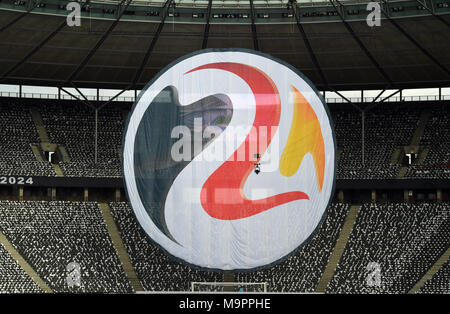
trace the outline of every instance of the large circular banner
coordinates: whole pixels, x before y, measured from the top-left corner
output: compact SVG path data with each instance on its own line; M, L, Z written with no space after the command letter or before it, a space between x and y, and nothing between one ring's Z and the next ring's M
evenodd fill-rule
M248 50L231 49L227 50L203 50L188 55L172 63L158 74L139 95L130 114L124 136L123 171L128 198L137 219L147 235L170 255L197 267L218 270L249 270L271 265L288 256L311 237L324 217L333 192L335 175L335 142L331 119L324 102L310 81L288 64L264 54Z

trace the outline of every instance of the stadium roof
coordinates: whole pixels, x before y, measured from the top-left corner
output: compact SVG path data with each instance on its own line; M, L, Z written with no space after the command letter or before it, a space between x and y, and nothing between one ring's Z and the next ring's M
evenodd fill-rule
M46 12L33 10L29 13L20 10L0 9L0 83L36 85L67 86L113 88L142 88L159 71L171 62L184 55L202 48L241 48L256 49L288 62L301 71L321 89L383 89L390 83L392 87L407 88L450 86L450 34L449 30L450 16L447 11L440 15L423 10L422 16L385 16L380 27L368 27L365 18L351 19L345 8L328 5L328 10L333 9L342 13L317 22L299 13L283 21L252 18L238 22L204 17L195 22L171 17L163 7L160 15L144 21L137 21L126 18L92 18L83 15L81 27L67 27L65 14L41 14Z
M236 7L250 7L250 0L214 0L212 5L216 7L225 7L229 8ZM254 7L285 7L290 0L253 0ZM193 6L198 7L204 7L208 6L209 0L175 0L177 6L185 6L189 7ZM167 0L150 0L146 1L142 0L132 0L130 4L136 5L151 6L156 5L160 5L164 4ZM297 0L297 4L304 5L322 3L327 3L327 0ZM118 3L122 0L95 0L91 2L102 3ZM367 0L343 0L340 2L350 2L354 3L359 2L367 2Z

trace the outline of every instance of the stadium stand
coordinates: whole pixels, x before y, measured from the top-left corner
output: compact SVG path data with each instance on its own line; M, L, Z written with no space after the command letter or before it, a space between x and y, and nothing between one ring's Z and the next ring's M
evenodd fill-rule
M49 101L46 105L40 107L39 109L50 138L51 142L65 146L69 153L70 158L70 162L59 162L60 166L65 176L74 177L121 177L121 169L119 151L121 144L123 125L123 119L120 111L113 108L105 108L98 113L98 160L95 164L95 148L94 143L95 121L95 115L93 110L85 105L74 102L61 104Z
M274 267L266 270L248 273L239 273L237 276L238 282L268 282L268 291L277 292L313 292L326 266L350 206L344 203L334 203L329 206L327 217L322 223L319 230L305 246L301 248L292 256L285 261Z
M364 203L361 209L343 255L329 284L326 292L333 293L407 293L410 289L444 252L450 246L450 203L390 203L386 204L370 203ZM377 263L382 276L379 286L368 284L370 270L368 268L370 263Z
M5 249L1 243L0 245L0 293L37 293L42 292L36 284L25 272L18 264L14 259Z
M0 150L1 154L0 163L0 171L1 175L21 175L28 176L32 175L39 176L54 176L56 174L52 166L47 162L38 162L32 151L31 144L39 142L38 134L35 128L31 117L27 109L22 107L19 99L13 101L0 98L0 121L2 121L2 126L0 129Z
M60 201L54 202L41 201L37 202L26 201L22 202L10 201L0 201L0 229L17 250L54 292L103 292L107 291L111 293L126 292L132 292L113 246L100 212L97 203ZM69 287L66 280L68 274L66 268L71 261L80 264L81 278L81 286Z
M149 240L138 224L131 209L127 203L123 202L114 202L110 204L111 212L115 220L134 268L145 290L156 291L190 291L190 282L218 282L223 281L223 277L220 273L200 271L193 269L186 265L173 261Z
M429 294L450 294L450 260L445 263L440 270L428 281L425 284L419 292Z
M98 209L97 202L32 202L0 201L0 230L6 235L16 248L55 292L132 292L131 288L124 274ZM365 203L362 207L342 258L327 289L327 293L406 293L450 244L450 203L422 203L418 204L400 203ZM286 260L272 268L263 271L238 273L235 281L252 283L267 282L270 292L313 292L326 266L350 206L344 203L332 203L328 210L328 215L311 241ZM156 291L189 291L191 282L219 282L223 280L221 274L194 270L170 259L146 237L138 225L128 204L124 202L111 202L111 211L137 274L145 290ZM0 245L0 278L8 278L11 284L0 283L0 292L39 292L40 290ZM421 293L448 293L448 262L420 289ZM81 288L68 288L66 281L67 274L66 267L72 260L81 264L82 284ZM367 286L368 266L372 261L378 263L382 274L381 286Z
M410 166L405 177L412 178L427 178L446 179L450 178L450 143L449 139L450 121L449 104L437 104L430 108L431 115L425 127L424 133L420 142L421 147L428 148L429 150L422 164Z
M332 111L335 125L337 144L342 151L340 156L337 174L337 179L395 179L401 166L398 164L391 164L391 159L394 152L395 148L409 145L410 141L418 122L420 111L414 104L403 104L383 103L365 113L365 152L364 165L362 162L362 140L361 136L362 128L361 114L352 108L335 110Z

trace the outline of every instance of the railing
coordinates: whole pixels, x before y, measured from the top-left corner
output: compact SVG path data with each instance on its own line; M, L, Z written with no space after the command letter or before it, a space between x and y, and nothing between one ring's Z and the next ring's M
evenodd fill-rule
M58 94L44 93L22 93L21 97L19 92L8 92L2 91L4 92L0 92L0 97L25 98L46 99L50 99L73 100L77 99L67 94L61 94L59 97ZM100 96L97 100L97 96L85 95L88 100L97 101L108 101L115 96ZM113 101L122 102L132 102L136 99L134 97L120 96L114 99ZM83 97L79 95L75 95L81 99L83 99Z
M446 100L450 100L450 95L441 95L440 100L438 95L429 95L427 96L393 96L385 100L384 102L398 102L403 101L407 102L422 101L433 101ZM325 99L327 103L345 103L348 101L339 97L336 98L332 97L326 97ZM355 103L361 103L361 97L347 97L348 100ZM364 103L372 103L375 97L364 97ZM381 101L384 97L378 97L377 102Z
M397 102L404 101L408 102L421 101L429 101L450 100L450 95L441 95L440 100L438 95L428 95L426 96L394 96L389 98L384 101L387 102ZM58 94L44 93L26 93L22 93L21 99L22 98L49 99L76 100L76 98L66 94L61 93L60 98L58 98ZM97 96L86 95L86 99L94 101L108 101L115 96L100 96L97 100ZM135 102L135 97L131 96L119 96L112 101L117 102ZM339 97L326 97L326 103L344 103L348 102L344 99ZM0 93L0 97L5 97L20 98L20 92L8 92L2 91ZM355 103L361 103L361 97L347 97L348 100ZM364 102L367 103L373 102L374 97L364 97ZM383 100L383 97L379 97L377 101ZM78 95L75 95L80 97L81 100L83 98Z

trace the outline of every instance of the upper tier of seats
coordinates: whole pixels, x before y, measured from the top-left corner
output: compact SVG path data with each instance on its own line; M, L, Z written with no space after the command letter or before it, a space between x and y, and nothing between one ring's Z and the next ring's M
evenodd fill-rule
M40 112L51 142L64 145L69 153L70 162L59 162L60 166L65 176L86 177L121 177L120 151L122 135L122 131L124 127L121 111L113 108L107 107L98 112L98 136L97 140L98 150L97 163L95 163L95 115L93 110L85 105L80 103L62 104L55 102L50 102L39 107Z
M450 178L450 109L448 105L435 105L430 109L431 115L425 127L423 136L421 138L420 145L430 149L425 158L422 165L415 165L409 168L406 177L411 178Z
M396 178L401 164L391 164L391 159L396 148L409 145L413 134L418 124L421 109L412 104L401 104L383 103L365 113L364 124L364 164L363 161L362 138L362 114L354 108L348 106L332 110L332 114L335 125L336 138L338 149L342 150L338 161L337 178L342 179L391 179Z
M411 144L413 135L418 126L420 115L425 111L429 111L430 115L420 142L420 146L429 150L422 165L412 164L406 172L406 178L450 178L450 144L448 132L450 125L448 103L383 103L365 113L364 164L362 160L362 126L361 113L349 105L330 105L335 127L336 138L339 155L337 174L337 179L391 179L397 177L401 167L399 159L391 163L395 151ZM71 161L58 163L65 176L74 177L122 177L121 156L122 134L124 128L126 112L112 103L98 112L98 158L95 164L95 114L93 109L77 102L48 100L42 104L42 100L33 106L40 113L51 142L65 146ZM52 176L57 174L48 162L38 162L32 151L30 144L39 142L38 135L29 111L31 104L20 105L20 100L2 98L0 102L1 109L0 118L6 122L1 130L0 155L0 175L19 175Z
M1 123L0 132L0 175L24 175L47 176L52 176L56 175L53 167L46 162L38 162L32 151L31 144L39 143L39 138L28 108L21 106L20 99L8 100L0 98L0 119Z

